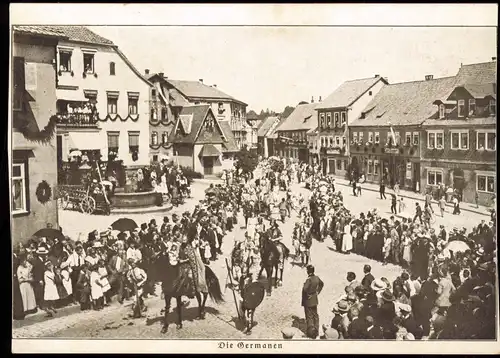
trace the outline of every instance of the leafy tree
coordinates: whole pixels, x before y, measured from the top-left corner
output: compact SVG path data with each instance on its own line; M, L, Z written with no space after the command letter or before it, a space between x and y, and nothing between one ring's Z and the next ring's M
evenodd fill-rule
M287 118L294 110L295 108L291 106L286 106L282 113L281 112L281 117L283 118Z
M238 169L242 169L243 173L252 173L257 166L258 162L258 157L257 153L248 150L246 146L239 150L241 151L236 153L235 157L236 161L235 166Z

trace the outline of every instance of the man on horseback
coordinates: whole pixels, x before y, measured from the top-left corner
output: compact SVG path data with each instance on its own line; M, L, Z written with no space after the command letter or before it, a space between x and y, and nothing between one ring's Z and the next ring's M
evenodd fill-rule
M256 307L261 303L264 297L264 292L265 290L263 286L260 282L254 280L252 275L249 271L246 275L242 276L239 282L239 290L240 294L239 301L239 310L242 315L242 319L245 326L244 334L250 335L254 324L253 320Z

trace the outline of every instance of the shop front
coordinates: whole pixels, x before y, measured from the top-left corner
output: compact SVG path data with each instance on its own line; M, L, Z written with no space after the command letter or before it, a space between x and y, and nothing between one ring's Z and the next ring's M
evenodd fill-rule
M345 150L342 148L332 147L322 148L322 153L323 173L326 175L333 175L341 177L345 177L349 166L349 157L345 155Z

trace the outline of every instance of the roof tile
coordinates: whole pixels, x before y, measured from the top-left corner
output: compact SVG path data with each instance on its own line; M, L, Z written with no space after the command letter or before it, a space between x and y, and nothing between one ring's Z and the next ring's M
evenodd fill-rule
M331 94L323 101L318 104L317 109L324 109L333 108L348 107L379 81L385 81L380 77L375 77L371 78L359 79L347 81L341 85Z
M497 83L497 61L490 61L492 62L479 63L464 65L460 68L457 74L457 84L482 84Z
M284 131L305 130L309 130L317 127L318 123L317 117L318 119L317 111L315 110L318 105L317 103L313 103L309 104L304 104L298 105L290 115L277 127L276 131Z
M64 36L70 41L76 41L88 43L110 45L114 45L113 42L93 32L85 26L73 26L39 25L34 26L19 26L19 28L23 27L25 31L34 31L38 33L57 34L60 36Z

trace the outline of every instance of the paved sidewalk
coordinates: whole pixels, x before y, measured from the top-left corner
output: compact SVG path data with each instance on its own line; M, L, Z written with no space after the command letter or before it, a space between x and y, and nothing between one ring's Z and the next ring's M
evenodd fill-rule
M471 212L482 215L490 216L491 207L480 206L477 209L474 204L462 202L460 206L460 211L466 211ZM400 189L399 196L406 198L417 200L424 202L425 200L424 196L421 194L409 191L401 190ZM377 184L369 183L362 183L362 190L367 190L377 192L379 192L379 187ZM335 183L341 185L351 187L348 180L338 177L334 177ZM393 193L393 189L387 189L385 193ZM453 208L453 204L447 202L446 206ZM438 203L433 200L432 203Z

